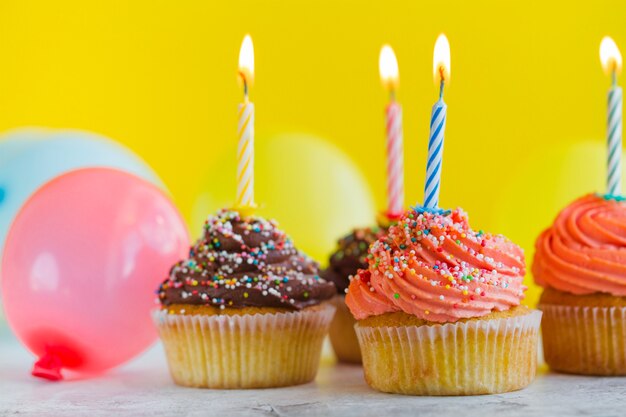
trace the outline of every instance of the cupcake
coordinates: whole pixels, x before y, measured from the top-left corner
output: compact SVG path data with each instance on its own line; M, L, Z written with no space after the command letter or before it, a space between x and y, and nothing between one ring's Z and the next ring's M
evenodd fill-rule
M261 388L287 386L305 383L314 379L318 367L323 339L326 335L335 309L329 301L336 293L334 285L319 277L317 264L296 249L288 236L277 228L277 223L254 216L242 216L236 211L223 210L206 222L203 235L190 250L189 258L181 261L172 267L169 276L159 288L158 295L162 308L155 313L155 319L165 350L171 375L178 385L211 388Z
M367 268L368 247L374 242L385 235L387 229L382 226L356 229L349 234L339 239L336 251L331 255L328 267L320 274L323 278L334 283L337 289L337 295L333 298L333 302L337 309L329 331L330 340L334 351L339 361L350 363L361 363L361 354L354 327L356 322L345 304L345 294L350 282L350 277L356 274L359 269Z
M575 201L560 212L553 224L538 237L532 271L536 282L544 288L539 304L544 316L542 329L545 360L553 370L571 373L594 375L626 375L626 204L621 197L593 195L589 194Z
M345 301L357 321L355 328L361 349L366 380L371 387L384 392L417 395L465 395L498 393L521 389L532 381L536 372L537 345L541 313L520 305L525 288L522 283L525 271L523 250L502 236L472 231L467 216L461 209L444 212L440 210L427 211L419 207L407 211L397 225L391 226L387 235L370 245L367 269L361 270L351 281Z

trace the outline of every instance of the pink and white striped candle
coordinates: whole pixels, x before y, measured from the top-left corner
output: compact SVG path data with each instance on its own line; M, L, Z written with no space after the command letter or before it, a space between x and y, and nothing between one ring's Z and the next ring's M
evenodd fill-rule
M402 107L395 99L395 93L398 85L399 77L398 65L394 52L390 46L386 45L381 50L379 60L379 66L381 81L390 93L390 101L386 109L387 158L387 217L391 219L399 218L403 212L404 204L403 136L402 115Z
M404 205L403 158L403 140L402 117L402 107L393 99L388 105L386 109L387 154L387 194L388 200L387 213L390 218L394 218L398 217L402 214Z

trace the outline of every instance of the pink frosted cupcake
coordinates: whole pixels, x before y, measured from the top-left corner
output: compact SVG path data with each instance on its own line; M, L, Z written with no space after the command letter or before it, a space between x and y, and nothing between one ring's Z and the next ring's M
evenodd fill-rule
M564 372L599 375L626 375L626 204L621 197L589 194L575 201L560 212L553 224L538 237L533 267L535 281L544 288L539 307L545 313L542 325L544 353L546 361L552 369Z
M398 224L391 227L387 236L374 243L369 250L368 269L360 271L350 284L346 302L357 322L355 326L361 349L366 380L370 386L381 391L417 395L460 395L487 394L511 391L526 387L535 376L537 343L541 313L520 305L525 288L522 283L525 271L523 250L503 236L471 230L467 216L461 209L450 212L431 212L418 208L407 211Z

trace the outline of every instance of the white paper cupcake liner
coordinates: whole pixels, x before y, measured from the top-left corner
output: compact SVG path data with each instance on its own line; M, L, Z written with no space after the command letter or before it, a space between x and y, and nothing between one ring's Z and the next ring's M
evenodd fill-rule
M552 369L565 372L572 373L595 375L626 375L626 307L590 307L553 305L543 304L538 307L544 312L544 318L542 326L544 353L545 360Z
M287 386L309 382L315 377L319 363L322 344L335 310L334 306L326 303L322 305L292 312L245 315L192 315L170 314L165 311L156 311L153 316L164 345L171 375L178 385L213 388L257 388Z
M468 395L498 393L520 389L528 385L535 377L537 358L537 344L542 313L533 309L528 314L506 318L487 320L473 320L465 322L417 326L377 327L355 326L361 349L366 380L374 388L380 391L416 395Z

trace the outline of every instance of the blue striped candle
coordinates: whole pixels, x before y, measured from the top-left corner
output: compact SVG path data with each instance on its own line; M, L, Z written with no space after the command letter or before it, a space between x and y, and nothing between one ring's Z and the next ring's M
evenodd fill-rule
M445 83L449 81L450 73L450 46L448 40L443 33L436 39L433 57L433 75L440 85L439 99L433 106L431 115L427 165L424 193L424 203L423 207L427 209L438 209L441 177L445 126L446 122L447 106L443 100L443 94Z
M446 120L447 106L443 100L443 80L442 80L439 100L433 106L431 115L426 178L424 198L424 207L429 208L438 208L441 177L442 162L444 141L444 135Z
M607 143L608 148L607 169L607 192L612 195L621 195L621 165L622 143L622 88L616 85L615 80L615 73L613 76L613 85L609 92L608 97Z
M606 73L611 75L612 79L612 86L608 94L607 140L607 194L614 196L621 196L621 165L622 143L622 88L617 85L617 76L622 66L622 57L618 47L612 38L605 36L600 43L600 61Z

